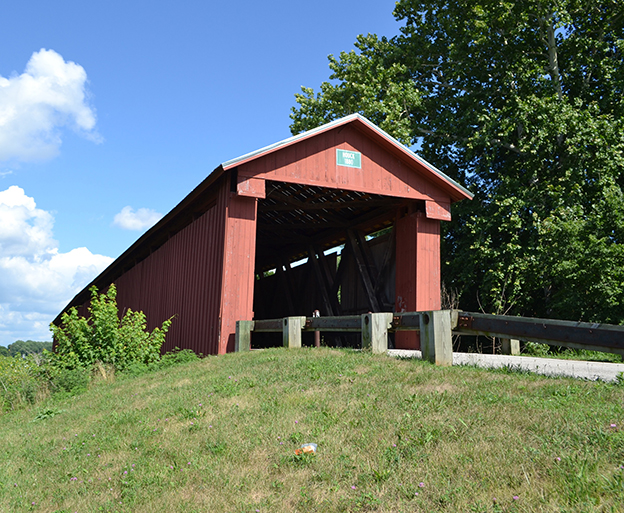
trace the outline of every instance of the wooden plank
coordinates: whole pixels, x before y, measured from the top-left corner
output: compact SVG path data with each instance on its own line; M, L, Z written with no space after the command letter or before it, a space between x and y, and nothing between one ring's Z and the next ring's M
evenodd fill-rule
M361 315L353 315L351 316L314 317L307 318L304 329L306 331L318 331L341 332L361 332Z
M288 211L292 211L294 207L305 211L328 210L354 209L359 208L384 207L393 205L396 201L392 199L379 199L365 195L363 200L335 201L329 201L313 203L306 203L290 197L286 200L283 195L278 198L274 198L285 202L285 204L268 205L261 205L258 212L270 211L268 212Z
M251 333L254 329L254 321L238 320L240 321L236 321L235 344L235 352L249 351L251 347Z
M445 221L451 221L451 209L450 202L434 201L425 201L425 212L427 218Z
M374 287L371 281L362 251L358 244L356 233L352 230L347 230L348 240L349 241L358 272L362 281L372 312L379 312L380 310L379 304L374 292Z
M362 346L362 350L369 350L376 354L383 354L387 352L388 348L388 332L392 322L393 317L392 313L384 312L380 313L370 313L361 315Z
M501 353L505 355L520 355L520 345L519 340L515 339L505 338L501 338Z
M269 319L267 320L258 320L254 321L254 332L283 332L283 319Z
M480 335L503 338L511 338L562 346L566 347L624 354L624 326L534 318L527 318L463 312L459 312L459 319L454 332L458 334Z
M421 325L421 339L422 355L423 359L440 366L452 366L453 362L452 345L451 314L450 310L437 310L435 311L422 312L420 317Z
M297 316L295 317L287 317L282 319L283 332L283 346L289 348L301 348L301 332L306 321L306 317Z
M238 195L247 197L264 198L266 197L265 180L261 179L244 177L242 176L237 176L237 193Z

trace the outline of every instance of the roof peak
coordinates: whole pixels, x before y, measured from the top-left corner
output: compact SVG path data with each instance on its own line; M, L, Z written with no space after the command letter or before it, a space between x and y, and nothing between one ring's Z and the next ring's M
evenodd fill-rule
M460 195L470 199L474 197L473 193L441 171L389 134L365 117L358 113L354 113L335 120L261 148L222 163L215 171L220 169L225 170L255 159L272 152L322 133L347 124L355 122L359 123L378 136L386 140L411 159L417 162L439 178L447 182L450 186L458 191Z

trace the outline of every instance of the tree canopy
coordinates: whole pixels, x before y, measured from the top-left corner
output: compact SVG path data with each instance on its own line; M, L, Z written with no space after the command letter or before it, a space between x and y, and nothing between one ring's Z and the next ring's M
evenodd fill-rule
M24 341L22 340L18 340L7 347L0 346L0 355L5 356L27 355L33 353L42 353L44 349L50 351L52 350L53 342L44 342L28 340Z
M329 57L332 74L316 94L310 87L295 95L298 106L293 108L291 129L294 134L358 111L405 144L415 147L422 156L476 193L474 199L453 206L453 221L446 225L443 242L443 277L447 286L459 292L463 309L480 308L492 312L618 323L624 322L624 141L624 5L618 0L430 0L426 1L400 0L393 13L401 26L399 35L389 38L360 34L353 50Z

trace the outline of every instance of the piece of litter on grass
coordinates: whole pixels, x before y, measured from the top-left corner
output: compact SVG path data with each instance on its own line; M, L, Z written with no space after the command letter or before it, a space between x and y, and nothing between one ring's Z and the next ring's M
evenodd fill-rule
M300 448L295 451L296 456L297 455L306 454L315 454L317 450L317 444L313 443L307 443L301 445Z

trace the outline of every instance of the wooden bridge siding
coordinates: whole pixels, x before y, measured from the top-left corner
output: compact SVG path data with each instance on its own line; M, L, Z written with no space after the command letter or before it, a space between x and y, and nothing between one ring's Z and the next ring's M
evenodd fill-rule
M216 354L219 348L219 317L223 256L223 243L225 231L225 205L229 195L229 183L224 179L216 192L216 204L193 222L178 232L146 258L127 271L115 281L118 292L118 303L120 311L130 308L143 311L147 316L149 328L153 329L171 316L176 315L162 350L169 351L176 347L193 349L196 353Z
M423 212L413 212L397 219L396 226L397 233L396 240L396 246L395 311L400 312L439 310L441 305L440 290L440 221L426 218ZM395 346L399 349L420 349L420 343L419 334L414 332L397 332L395 336Z
M225 227L225 238L223 248L223 274L222 279L219 341L218 354L223 354L234 351L235 343L236 320L253 320L253 305L255 270L257 203L257 198L241 196L230 194L228 198Z
M247 163L240 165L238 169L239 179L254 178L342 189L412 199L449 203L449 197L437 186L420 174L416 163L410 164L390 153L353 127L342 127L319 135L298 145L291 145ZM361 169L336 165L336 148L360 152L362 156Z

